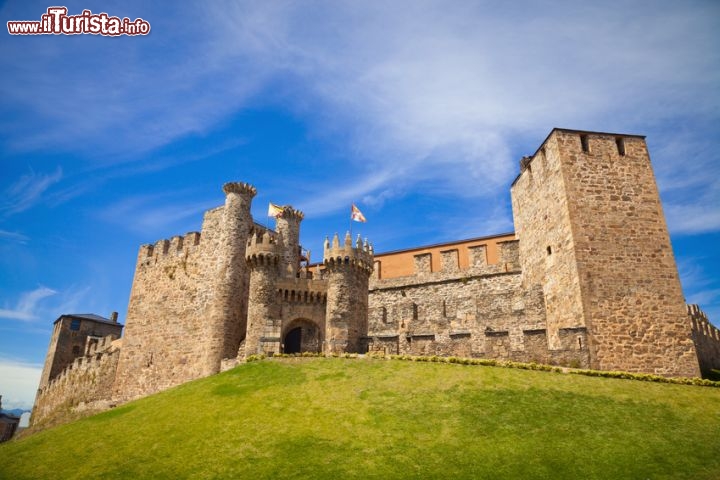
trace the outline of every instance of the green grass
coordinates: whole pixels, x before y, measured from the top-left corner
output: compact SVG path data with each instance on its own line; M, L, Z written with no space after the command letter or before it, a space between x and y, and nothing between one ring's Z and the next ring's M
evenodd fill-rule
M501 368L367 359L297 359L257 361L117 408L89 418L0 445L0 478L19 479L266 478L383 478L647 479L720 479L720 389L633 381Z

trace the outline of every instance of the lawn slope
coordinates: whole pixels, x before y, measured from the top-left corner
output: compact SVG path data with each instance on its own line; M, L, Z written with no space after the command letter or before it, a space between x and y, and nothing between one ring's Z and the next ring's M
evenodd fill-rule
M720 389L652 383L490 367L364 359L297 358L256 362L158 394L83 420L0 445L0 478L14 479L275 478L372 478L605 479L652 478L720 479Z

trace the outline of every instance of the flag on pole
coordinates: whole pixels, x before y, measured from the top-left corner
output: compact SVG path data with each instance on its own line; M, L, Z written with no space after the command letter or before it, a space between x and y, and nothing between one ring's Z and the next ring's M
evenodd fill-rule
M362 213L355 205L356 204L352 204L351 213L351 220L365 223L366 219Z
M283 207L281 206L276 205L272 203L269 203L268 213L268 217L278 217L283 211Z

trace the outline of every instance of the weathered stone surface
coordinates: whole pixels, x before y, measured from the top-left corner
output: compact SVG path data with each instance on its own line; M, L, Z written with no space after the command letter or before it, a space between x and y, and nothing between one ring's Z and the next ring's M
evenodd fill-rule
M77 357L58 374L45 385L39 389L31 417L33 425L41 425L57 417L64 417L72 411L79 409L94 410L103 410L109 407L108 399L112 398L112 388L114 380L122 342L113 335L109 335L94 343L82 355Z
M720 330L710 323L705 313L700 309L698 305L688 305L687 310L691 320L692 330L692 336L697 352L701 373L705 376L709 376L713 369L720 370Z
M547 307L547 321L551 347L559 342L559 329L585 327L588 333L591 365L595 369L637 371L668 375L695 376L699 374L697 355L693 343L673 254L645 142L643 137L583 132L555 129L532 158L511 189L514 218L527 285L542 285Z

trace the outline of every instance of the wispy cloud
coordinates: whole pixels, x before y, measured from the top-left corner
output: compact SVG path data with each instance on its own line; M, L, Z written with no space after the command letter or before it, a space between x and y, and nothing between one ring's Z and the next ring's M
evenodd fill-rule
M149 195L140 195L125 197L109 205L101 210L98 215L105 221L117 224L134 231L146 234L160 234L184 223L184 221L192 219L195 225L195 229L199 229L198 217L201 213L222 203L222 200L204 201L183 201L184 196L182 191L173 191L175 192Z
M156 18L157 28L173 24L163 37L152 35L140 42L125 42L122 51L100 38L66 44L66 52L38 43L32 53L46 69L68 61L67 55L82 60L74 69L56 68L52 80L27 66L10 80L0 80L0 91L7 105L32 112L32 121L17 119L10 141L16 149L70 148L90 154L95 162L119 163L183 137L200 136L247 106L273 102L302 117L312 132L345 143L347 175L336 177L333 189L373 201L385 201L411 190L481 199L503 194L517 169L516 158L531 151L553 126L643 133L650 127L685 124L687 119L716 125L720 101L716 86L720 78L720 52L706 47L717 43L719 7L710 1L690 8L668 0L655 8L612 1L597 5L579 2L499 4L433 1L363 2L315 2L311 5L282 1L256 3L220 1L168 11L142 3L133 4L131 9L148 18ZM718 141L703 139L711 162L718 164ZM0 52L8 64L22 64L18 48ZM701 193L710 187L701 180L693 187ZM689 128L689 140L705 135ZM324 207L311 203L307 209L322 213ZM664 165L663 153L653 158ZM111 55L116 61L98 63ZM92 155L100 147L103 155Z
M678 270L686 299L687 303L700 305L707 313L711 321L717 324L720 317L720 310L714 307L720 303L720 291L717 280L713 275L709 273L710 268L707 264L707 258L700 256L695 257L681 257L677 259Z
M2 230L0 230L0 240L4 240L18 243L22 244L26 244L29 239L27 236L22 234L18 232L14 232Z
M29 173L23 175L5 191L5 199L0 207L0 214L6 217L26 210L37 204L42 198L43 193L50 187L61 179L63 175L61 167L57 167L55 171L51 173L37 173L31 170Z
M9 306L9 301L5 301L4 308L0 308L0 318L29 322L54 318L61 314L68 313L84 313L87 309L87 298L93 287L86 285L68 285L60 291L43 286L20 294L14 306Z
M38 309L39 303L46 298L57 294L58 292L52 289L42 286L34 290L21 294L14 308L7 308L0 309L0 318L3 318L12 320L31 321L39 318Z
M316 128L331 131L347 128L354 156L347 161L386 180L382 182L363 182L366 196L387 198L401 184L431 192L479 197L503 192L517 169L512 146L528 141L531 149L554 126L632 132L678 116L714 116L720 101L713 86L719 76L718 55L701 48L717 39L709 13L668 3L649 12L642 6L622 8L624 15L617 16L617 9L586 4L505 7L429 1L392 4L316 4L311 7L268 1L249 11L244 5L214 3L208 10L217 27L215 32L228 55L243 56L292 81L282 97L316 122ZM339 190L353 187L355 179L345 179L334 186Z

